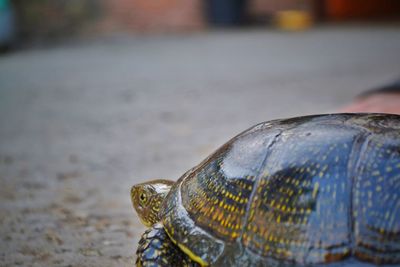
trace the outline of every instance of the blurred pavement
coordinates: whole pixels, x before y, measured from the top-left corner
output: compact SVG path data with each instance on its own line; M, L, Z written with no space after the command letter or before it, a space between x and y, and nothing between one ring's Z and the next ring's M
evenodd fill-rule
M353 28L328 27L301 33L268 32L259 30L203 33L187 35L143 36L106 38L51 48L22 51L0 56L0 266L132 266L137 242L144 229L134 214L129 200L129 189L132 184L152 178L177 178L232 136L258 122L277 118L335 111L362 91L381 85L400 76L400 31L393 27Z

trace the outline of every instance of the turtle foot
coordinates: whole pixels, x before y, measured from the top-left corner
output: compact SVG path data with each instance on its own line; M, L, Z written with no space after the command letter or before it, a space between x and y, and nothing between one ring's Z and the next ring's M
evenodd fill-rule
M168 236L163 227L162 223L157 223L147 230L146 230L141 239L136 253L137 255L136 266L141 267L149 267L147 266L156 267L172 266L193 267L197 267L200 265L193 261L176 246L171 240Z

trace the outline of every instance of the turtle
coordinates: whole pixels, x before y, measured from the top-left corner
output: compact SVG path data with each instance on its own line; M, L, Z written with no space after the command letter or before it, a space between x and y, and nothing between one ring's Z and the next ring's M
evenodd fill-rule
M132 186L130 194L133 206L144 225L149 227L140 239L136 254L138 266L347 266L400 266L400 115L369 113L339 114L311 115L270 121L258 124L239 134L223 145L199 164L185 173L176 181L158 179Z

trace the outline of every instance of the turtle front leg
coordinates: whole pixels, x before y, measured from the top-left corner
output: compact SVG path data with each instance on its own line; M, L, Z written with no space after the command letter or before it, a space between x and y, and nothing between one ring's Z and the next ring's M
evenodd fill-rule
M197 267L200 265L193 261L176 246L171 240L168 236L163 227L162 223L157 223L147 230L146 230L141 239L136 253L137 255L136 265L140 267L148 267L146 266L157 267L168 266Z

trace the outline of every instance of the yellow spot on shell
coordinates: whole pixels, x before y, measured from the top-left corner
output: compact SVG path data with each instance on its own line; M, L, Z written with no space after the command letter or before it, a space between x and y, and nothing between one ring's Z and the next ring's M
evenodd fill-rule
M319 183L317 181L314 185L313 192L312 193L312 197L315 198L316 198L316 196L318 192L319 187Z
M379 176L380 174L380 172L379 171L376 171L372 172L372 175L375 176Z

